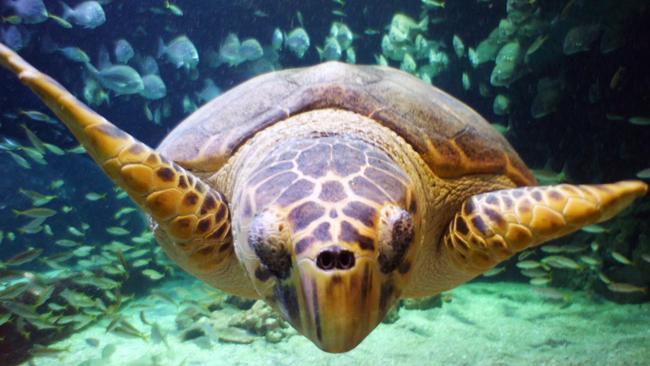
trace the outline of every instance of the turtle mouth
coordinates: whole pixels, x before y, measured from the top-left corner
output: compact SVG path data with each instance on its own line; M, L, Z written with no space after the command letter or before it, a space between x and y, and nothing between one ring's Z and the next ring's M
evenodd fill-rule
M300 322L291 322L296 329L311 340L320 348L327 352L346 352L357 346L378 324L381 320L382 313L379 308L381 287L378 266L375 260L368 256L354 256L354 265L348 268L340 269L333 265L332 269L323 270L317 258L304 258L297 262L297 274L294 278L300 310ZM342 261L350 260L344 253ZM334 258L331 263L337 263Z

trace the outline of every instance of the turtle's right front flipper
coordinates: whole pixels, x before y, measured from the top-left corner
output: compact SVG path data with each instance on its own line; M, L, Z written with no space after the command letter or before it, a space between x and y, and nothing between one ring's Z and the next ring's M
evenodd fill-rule
M205 277L210 273L222 271L229 265L229 261L236 261L232 244L229 209L223 195L210 187L192 174L174 163L167 160L158 153L109 122L86 106L53 79L37 70L4 45L0 43L0 65L14 72L22 82L38 95L57 116L62 120L101 168L141 207L154 219L173 245L165 248L183 267L199 277ZM219 281L207 280L213 284Z
M462 209L454 217L441 243L443 254L458 271L468 276L467 280L476 276L524 249L535 246L575 231L584 226L604 221L619 213L636 199L647 192L648 186L640 181L624 181L613 184L593 185L565 185L517 188L485 193L471 197L462 205Z

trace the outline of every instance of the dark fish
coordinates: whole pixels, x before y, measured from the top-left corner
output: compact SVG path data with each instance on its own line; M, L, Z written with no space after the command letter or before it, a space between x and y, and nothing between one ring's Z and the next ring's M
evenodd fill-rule
M135 54L134 50L129 42L125 39L119 39L115 44L114 52L117 62L123 64L127 64L129 61Z
M597 39L600 33L601 29L600 25L584 25L571 28L565 36L563 44L563 51L565 55L570 55L581 52L588 51L591 47L592 43Z
M14 25L12 25L5 29L0 29L0 40L5 44L14 50L19 51L27 45L27 39L23 35L18 27Z
M116 350L116 346L113 344L107 344L102 350L102 359L106 360L109 359Z
M55 210L47 208L40 207L31 208L26 210L19 211L14 209L13 211L16 216L26 216L34 218L47 218L53 216L57 213Z
M183 35L178 37L171 41L166 45L162 39L159 40L158 58L165 57L166 60L178 68L182 67L188 69L195 68L199 62L199 55L195 46L187 36Z
M18 316L27 319L32 319L37 318L41 315L36 312L36 307L23 304L18 302L12 301L3 301L2 304L3 307Z
M98 70L88 62L86 66L90 72L104 87L113 91L119 95L137 94L141 92L144 87L142 79L138 72L131 67L126 65L109 65Z
M119 325L111 330L111 332L116 334L119 335L130 337L135 337L143 339L147 343L148 339L146 335L136 329L133 329L123 325L125 324L121 323Z
M37 298L34 304L37 307L43 304L48 300L49 300L55 288L54 284L40 289L37 293Z
M27 263L35 259L43 253L43 249L30 248L12 257L4 263L11 266L15 266Z
M19 282L6 287L0 291L0 300L10 300L14 299L23 293L28 289L30 284L27 282Z
M152 324L151 325L151 338L154 344L158 344L158 343L162 342L168 347L169 347L164 334L160 328L159 324L158 323L154 323Z
M44 357L58 357L58 353L59 354L63 352L69 352L70 346L63 348L59 348L43 346L38 344L35 344L30 348L29 353L35 356Z
M6 2L6 5L14 10L16 15L20 17L24 23L31 24L42 23L48 19L48 12L46 7L42 0L10 0Z
M148 325L152 325L146 320L145 316L144 311L140 311L139 316L140 314L140 320L141 320L143 324Z

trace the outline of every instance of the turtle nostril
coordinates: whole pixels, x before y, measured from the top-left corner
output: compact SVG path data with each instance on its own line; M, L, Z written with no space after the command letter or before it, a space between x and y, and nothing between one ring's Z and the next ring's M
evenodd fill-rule
M342 251L338 253L337 263L336 267L340 269L348 269L352 268L355 264L355 257L353 253L349 251L345 250Z
M336 253L330 250L325 250L318 255L316 263L319 268L325 270L330 270L334 268L336 264Z

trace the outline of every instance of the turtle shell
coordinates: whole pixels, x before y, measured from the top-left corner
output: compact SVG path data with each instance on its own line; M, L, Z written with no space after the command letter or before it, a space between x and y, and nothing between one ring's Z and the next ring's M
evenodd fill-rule
M387 67L350 65L336 62L329 62L311 67L291 69L261 75L241 84L206 104L183 121L163 140L158 149L164 156L197 173L217 172L239 147L256 133L288 117L307 111L326 108L339 108L367 116L397 133L418 152L433 172L442 178L454 178L470 174L506 174L516 185L534 185L536 181L518 155L502 135L492 128L477 112L448 94L402 71Z

